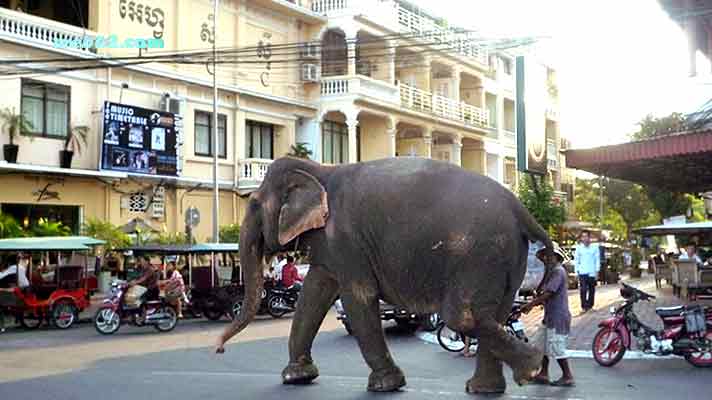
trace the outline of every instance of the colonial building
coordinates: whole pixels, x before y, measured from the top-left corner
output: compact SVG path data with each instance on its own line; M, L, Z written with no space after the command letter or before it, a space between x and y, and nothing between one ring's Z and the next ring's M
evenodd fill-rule
M239 56L234 64L219 64L216 71L219 89L218 144L212 138L212 65L154 62L126 66L115 60L99 60L100 68L75 71L45 73L41 64L28 65L26 74L0 78L0 108L23 114L32 124L32 134L13 139L19 149L15 162L0 159L0 209L28 225L42 217L59 220L76 230L91 216L120 225L139 216L158 229L184 231L186 210L194 206L202 215L202 222L193 230L198 240L209 239L212 229L212 162L215 151L219 156L220 225L242 221L247 195L259 186L271 161L288 153L293 144L306 143L316 161L332 165L394 156L421 156L444 160L490 176L513 189L517 179L516 164L514 57L503 52L491 53L443 24L441 20L416 10L412 4L399 1L361 0L220 0L217 37L212 36L213 2L206 0L175 1L77 0L71 8L63 1L0 0L0 61L56 59L96 60L102 57L145 57L191 50L211 51L214 40L219 49L235 49ZM104 107L105 102L175 115L176 151L173 164L174 174L162 174L136 160L137 170L113 160L124 168L107 167L107 120ZM552 180L559 190L566 181L559 153L562 140L559 133L555 73L551 69L546 124ZM163 48L56 48L55 39L81 39L115 35L121 41L128 38L161 39ZM70 168L60 167L60 153L68 136L79 126L89 127L85 147L73 157ZM134 149L111 154L136 158ZM2 129L0 144L9 144L7 132ZM289 44L309 42L295 50Z

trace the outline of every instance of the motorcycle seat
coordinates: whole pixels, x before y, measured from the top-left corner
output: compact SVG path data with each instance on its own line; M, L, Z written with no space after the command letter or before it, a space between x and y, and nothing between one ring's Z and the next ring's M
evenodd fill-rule
M679 316L685 311L685 307L683 306L674 306L672 307L664 307L656 308L656 314L663 318L668 317L672 317Z

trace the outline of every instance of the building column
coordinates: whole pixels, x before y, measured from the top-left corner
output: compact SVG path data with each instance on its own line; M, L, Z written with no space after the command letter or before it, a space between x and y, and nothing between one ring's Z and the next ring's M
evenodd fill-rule
M391 84L395 84L396 78L396 67L395 69L396 55L397 41L390 40L386 42L388 47L387 51L388 57L388 82Z
M461 137L458 136L453 139L453 152L452 161L454 165L460 166L462 165L461 160L462 152L462 148L463 146L461 141L462 141Z
M356 75L356 46L355 37L352 42L347 42L347 50L348 48L347 54L348 68L347 75L352 76Z
M503 154L499 154L498 157L498 174L497 178L498 182L499 182L504 185L504 173L505 175L504 166L504 160L505 158Z
M423 139L425 147L425 152L424 157L427 158L432 159L432 138L433 128L429 126L428 126L424 128L423 129Z
M458 65L452 66L452 76L451 81L452 89L451 89L453 96L452 98L458 102L460 102L461 97L460 93L461 79L462 68Z
M390 116L387 120L386 134L388 135L389 145L389 157L395 157L397 150L397 120Z
M357 157L357 137L358 119L358 115L359 109L347 114L346 122L348 131L348 163L354 163L358 162Z
M424 88L419 89L424 90L428 92L432 92L432 70L431 68L432 60L430 56L424 56L423 58L424 62L424 66L422 69L426 77L426 84Z

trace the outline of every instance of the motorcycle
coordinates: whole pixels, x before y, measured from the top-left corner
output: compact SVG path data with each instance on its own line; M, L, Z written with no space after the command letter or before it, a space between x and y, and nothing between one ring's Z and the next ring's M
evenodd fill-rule
M446 323L442 321L437 331L437 335L438 343L446 350L452 352L460 352L465 349L464 334L454 331L447 327ZM504 325L505 330L514 337L525 342L529 340L525 332L525 325L520 321L521 313L521 306L526 302L515 302L509 315ZM470 346L477 346L478 342L478 337L470 337Z
M640 301L650 301L656 297L623 283L619 293L626 300L619 308L611 307L610 311L613 316L599 323L600 329L594 338L592 348L594 359L601 366L610 367L618 363L632 346L631 336L635 337L637 346L643 352L659 356L673 355L680 356L696 367L712 367L712 310L697 305L656 308L656 314L662 319L663 329L659 331L649 327L639 320L633 309L634 304Z
M120 327L122 322L128 322L136 326L143 326L150 325L161 332L167 332L173 330L177 324L178 319L176 309L162 298L156 301L139 301L133 304L127 303L126 296L129 286L127 282L123 281L113 281L111 287L111 293L110 297L104 300L103 304L96 313L94 319L95 328L100 334L109 335L117 332Z
M286 288L280 285L272 288L269 294L269 297L267 303L267 312L274 318L280 318L286 314L295 311L297 302L299 297L300 289L292 288Z

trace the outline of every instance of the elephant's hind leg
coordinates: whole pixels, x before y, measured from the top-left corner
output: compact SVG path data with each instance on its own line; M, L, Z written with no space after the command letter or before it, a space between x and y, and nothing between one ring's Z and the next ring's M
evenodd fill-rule
M352 323L352 327L365 361L372 370L368 382L368 391L385 392L394 391L407 384L401 369L394 363L386 344L379 313L379 298L375 288L378 286L373 282L353 281L348 288L343 288L341 295L346 312Z
M283 384L304 384L309 383L318 377L319 372L311 357L311 348L315 337L330 307L333 303L338 293L338 283L333 275L321 267L314 264L310 270L305 280L303 288L298 301L290 332L289 344L290 362L282 372Z

